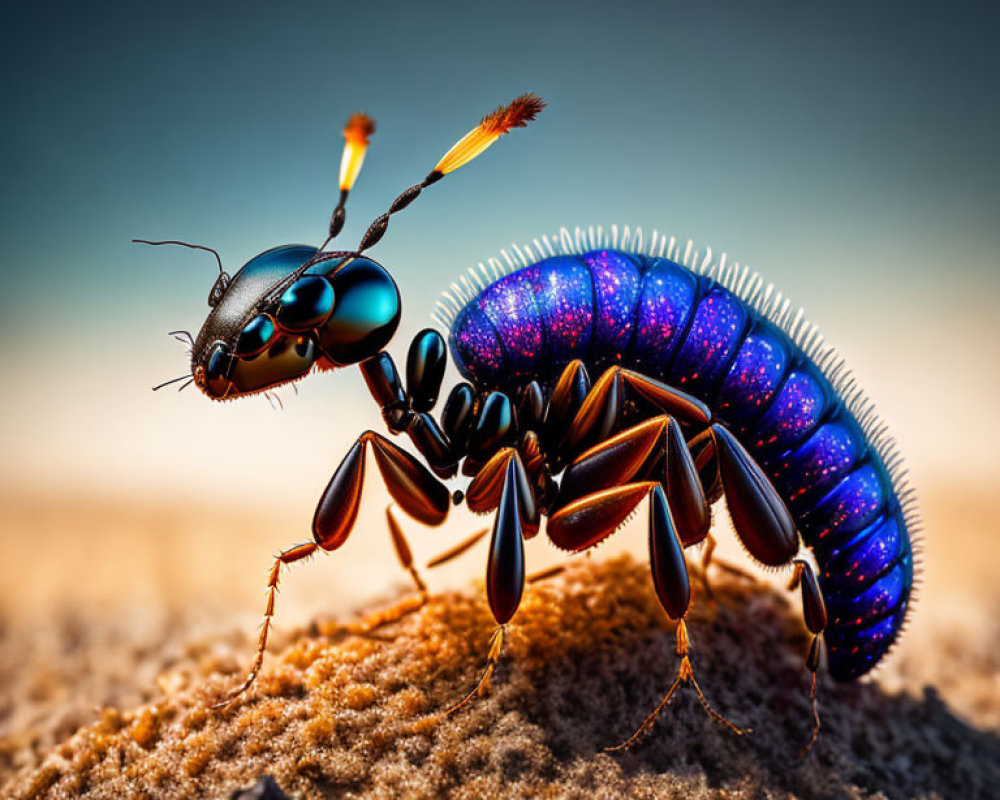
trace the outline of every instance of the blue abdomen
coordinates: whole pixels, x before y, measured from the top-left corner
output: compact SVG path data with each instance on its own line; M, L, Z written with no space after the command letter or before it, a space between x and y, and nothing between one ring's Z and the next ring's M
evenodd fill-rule
M581 358L593 376L612 363L635 369L701 398L734 433L768 473L793 514L804 542L816 555L830 622L825 633L831 673L843 681L865 674L884 655L902 626L913 579L913 561L905 499L889 471L896 468L883 433L873 432L873 416L814 331L754 279L736 269L717 276L688 268L670 259L600 247L580 254L558 255L522 266L487 285L457 311L450 333L450 348L461 373L481 389L496 388L512 391L532 380L551 386L567 362Z

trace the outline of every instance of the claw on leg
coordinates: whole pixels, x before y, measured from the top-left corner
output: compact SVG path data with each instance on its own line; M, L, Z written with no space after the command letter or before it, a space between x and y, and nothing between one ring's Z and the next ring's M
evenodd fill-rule
M295 546L284 551L277 556L270 572L267 589L268 595L264 617L254 660L247 677L242 685L211 706L214 709L223 708L233 703L247 692L255 682L262 666L271 624L274 614L276 597L280 576L281 567L309 557L319 549L319 545L313 541Z
M486 666L480 678L473 688L459 701L440 713L441 718L450 716L458 711L471 701L474 697L483 695L488 690L492 676L501 655L506 635L506 625L502 624L497 627L491 638L486 661Z
M652 729L661 711L667 706L679 687L685 683L690 683L694 688L704 709L711 717L725 726L738 735L749 733L750 729L740 728L716 711L709 703L695 677L688 653L689 643L685 621L682 619L677 622L676 637L677 644L676 651L681 658L681 663L676 678L661 701L647 717L633 735L623 742L613 747L605 748L606 752L613 752L628 749Z
M818 738L821 725L818 711L817 688L817 671L822 659L822 640L817 634L812 641L807 659L807 668L811 671L810 699L813 722L812 732L809 740L800 752L799 760L804 762Z

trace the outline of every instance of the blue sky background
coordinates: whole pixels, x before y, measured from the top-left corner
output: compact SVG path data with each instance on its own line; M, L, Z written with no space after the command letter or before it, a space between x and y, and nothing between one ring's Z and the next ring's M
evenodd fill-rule
M356 370L310 379L278 414L261 399L219 406L189 391L151 394L150 385L185 372L184 349L163 334L201 326L215 266L207 254L129 244L132 237L177 238L217 247L231 271L271 245L321 240L335 197L344 119L360 108L377 118L378 129L351 203L343 243L351 244L398 191L414 182L485 112L525 90L538 91L550 104L536 124L505 139L483 158L437 185L398 218L373 255L392 270L404 294L404 321L392 349L400 358L412 333L427 324L435 297L460 271L507 245L575 224L630 224L691 238L755 267L793 298L843 351L895 430L918 481L992 486L998 476L996 430L1000 212L998 12L991 3L503 3L95 3L7 4L0 33L3 82L0 349L4 379L0 479L7 489L117 497L130 492L182 500L226 498L291 510L305 522L331 470L360 431L381 425Z

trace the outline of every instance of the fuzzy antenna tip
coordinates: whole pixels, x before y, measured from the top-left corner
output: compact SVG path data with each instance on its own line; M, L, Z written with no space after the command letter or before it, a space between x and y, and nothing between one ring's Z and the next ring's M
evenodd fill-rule
M348 120L343 131L345 143L341 165L340 178L340 188L342 192L350 191L361 169L371 136L375 130L375 123L373 119L365 114L360 112L352 115Z
M500 135L504 134L516 127L525 127L527 123L534 120L546 104L537 94L529 92L521 95L508 104L497 108L482 118L480 125L485 133Z
M455 144L442 158L435 167L433 174L438 172L438 177L452 172L475 158L491 146L499 137L517 127L525 127L527 123L535 119L546 104L539 96L533 93L526 93L514 99L511 103L501 106L484 117L478 125Z

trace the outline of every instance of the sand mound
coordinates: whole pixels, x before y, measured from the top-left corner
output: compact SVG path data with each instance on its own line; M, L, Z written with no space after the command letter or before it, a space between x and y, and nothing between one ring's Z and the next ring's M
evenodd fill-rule
M890 695L871 682L842 686L820 680L823 731L813 753L801 764L797 754L809 735L808 676L802 665L807 640L796 609L772 589L736 578L714 577L714 600L699 591L689 617L695 672L715 708L754 733L739 738L706 716L690 688L680 693L649 736L625 754L602 751L626 738L658 701L677 673L672 627L652 595L647 566L623 557L603 563L584 562L557 578L529 587L491 691L455 715L437 723L433 715L473 686L493 627L480 593L443 595L373 636L350 635L339 624L319 624L296 635L285 651L268 659L254 694L222 712L207 707L241 678L236 661L209 656L210 647L159 679L165 695L156 703L125 711L112 708L50 752L41 765L21 773L9 789L17 798L224 798L268 774L291 796L306 798L359 797L454 798L514 797L647 798L659 797L978 798L994 797L1000 782L1000 740L955 718L930 688L922 696Z

